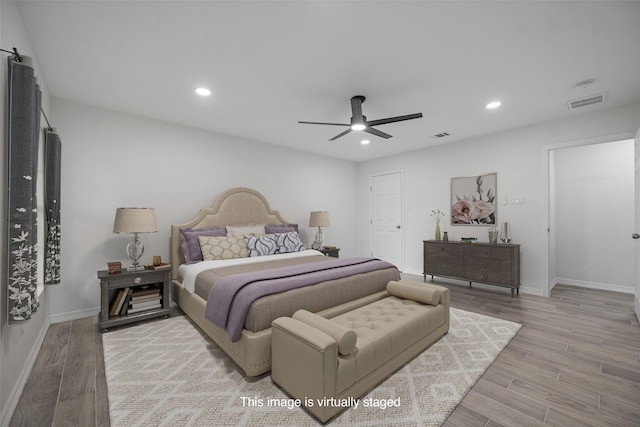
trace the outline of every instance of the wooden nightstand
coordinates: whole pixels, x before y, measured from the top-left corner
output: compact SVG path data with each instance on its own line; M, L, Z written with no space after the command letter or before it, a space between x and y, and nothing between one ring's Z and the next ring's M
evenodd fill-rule
M338 258L339 258L339 254L340 248L323 248L325 247L319 249L317 250L321 252L326 256Z
M98 271L97 275L100 280L101 292L101 311L99 315L99 328L103 331L110 327L157 317L170 317L170 268L154 270L124 271L120 273L110 274L105 270ZM132 297L136 297L136 307L128 307ZM125 294L125 290L129 290L129 298Z

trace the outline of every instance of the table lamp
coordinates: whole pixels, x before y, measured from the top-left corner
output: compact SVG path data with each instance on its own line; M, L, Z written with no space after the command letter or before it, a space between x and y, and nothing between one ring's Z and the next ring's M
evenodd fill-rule
M326 227L330 226L330 219L328 211L312 211L310 215L309 226L312 227L318 227L318 231L315 236L315 240L312 245L313 249L322 249L323 238L322 227Z
M126 248L128 256L132 261L132 265L127 269L130 271L140 270L145 267L138 265L138 261L144 252L144 246L138 237L138 233L150 233L157 232L155 213L154 208L117 208L114 222L113 233L133 233L131 241Z

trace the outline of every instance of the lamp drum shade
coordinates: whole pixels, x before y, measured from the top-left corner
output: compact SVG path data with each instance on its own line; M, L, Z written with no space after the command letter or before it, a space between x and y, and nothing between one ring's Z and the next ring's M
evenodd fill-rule
M310 215L309 226L312 227L330 227L330 219L328 211L312 211Z
M154 208L117 208L114 222L113 233L152 233L157 231L155 212Z

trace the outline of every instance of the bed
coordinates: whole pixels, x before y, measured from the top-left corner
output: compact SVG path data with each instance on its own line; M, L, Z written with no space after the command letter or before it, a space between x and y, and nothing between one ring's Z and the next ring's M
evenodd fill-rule
M252 224L265 224L276 232L274 236L284 237L293 226L281 216L278 211L271 209L266 199L257 191L247 188L232 188L220 194L210 208L201 209L193 219L186 223L172 225L171 238L172 297L186 314L229 355L248 377L257 376L269 372L271 365L271 321L278 317L292 315L297 310L303 308L329 318L385 297L387 282L401 279L397 268L380 260L360 258L338 259L324 257L320 252L298 248L289 253L246 257L229 260L195 262L192 258L189 247L184 247L183 237L192 232L196 234L219 227L231 230L235 226L246 226L249 231ZM253 302L235 336L227 329L210 321L212 313L211 304L207 315L207 297L210 288L243 277L263 276L274 279L281 270L296 271L303 268L317 271L309 274L321 279L317 283L301 285L292 289L263 296ZM352 268L356 273L336 273L343 268ZM204 245L209 237L199 241Z

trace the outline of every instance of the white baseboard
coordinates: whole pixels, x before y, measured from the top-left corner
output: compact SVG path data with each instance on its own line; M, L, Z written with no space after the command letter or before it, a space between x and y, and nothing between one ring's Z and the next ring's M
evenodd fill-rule
M9 395L10 397L5 408L3 408L2 416L0 420L0 425L4 427L9 425L13 414L18 404L23 391L29 377L50 325L50 317L49 320L44 323L30 351L14 386Z
M590 282L572 279L559 278L555 278L552 282L552 289L555 285L562 284L573 286L594 289L610 291L624 293L634 294L635 292L634 287L627 287L618 285L594 282Z
M57 314L50 316L50 323L52 324L81 319L83 318L92 317L99 314L101 308L97 307L92 308L70 312Z

